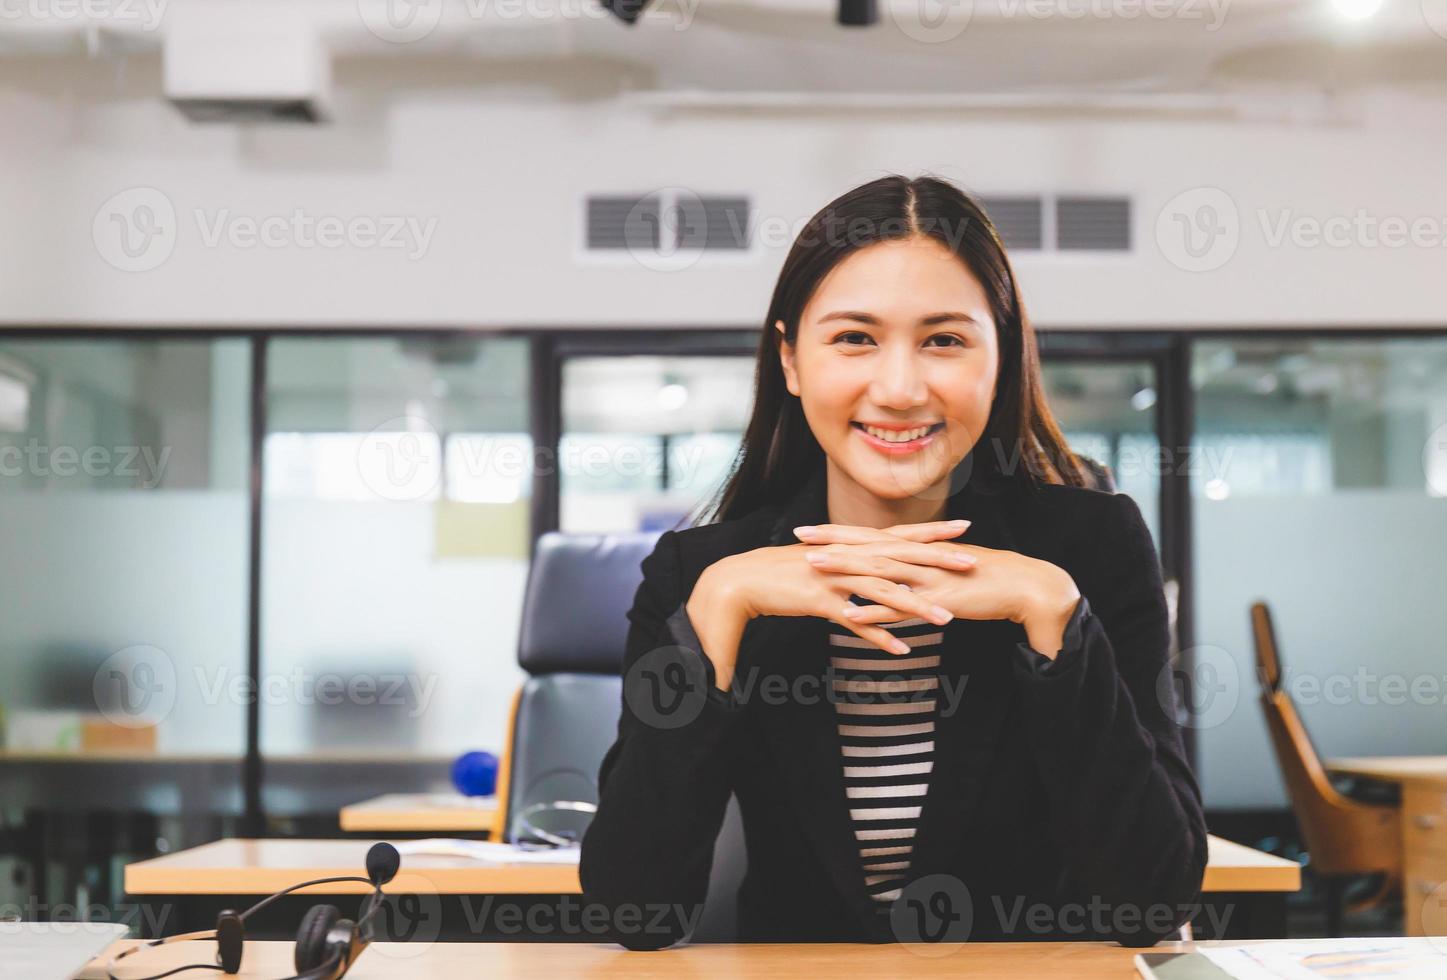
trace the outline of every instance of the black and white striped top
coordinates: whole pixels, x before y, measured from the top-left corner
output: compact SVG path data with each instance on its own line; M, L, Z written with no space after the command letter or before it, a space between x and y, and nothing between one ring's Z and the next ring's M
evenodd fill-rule
M934 765L938 678L943 628L918 617L880 625L912 647L911 654L890 654L838 624L830 623L831 665L834 669L833 690L846 793L867 889L884 915L908 878L915 836Z

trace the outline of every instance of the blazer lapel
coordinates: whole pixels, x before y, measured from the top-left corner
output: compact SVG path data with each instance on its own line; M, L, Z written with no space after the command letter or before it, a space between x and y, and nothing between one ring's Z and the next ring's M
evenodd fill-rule
M827 690L830 622L819 617L763 617L750 623L741 651L741 664L754 668L758 677L782 675L801 696L761 700L761 716L777 748L776 756L800 819L820 859L864 924L876 923L875 904L867 892L845 791L835 708ZM910 871L911 879L948 868L979 798L1013 689L1008 658L1024 631L1011 622L955 620L945 628L946 654L940 663L940 712L936 727L935 766L922 810ZM967 487L948 498L947 517L973 521L960 542L1014 550L1006 499ZM771 526L770 545L797 544L792 527L828 522L825 468L821 463Z

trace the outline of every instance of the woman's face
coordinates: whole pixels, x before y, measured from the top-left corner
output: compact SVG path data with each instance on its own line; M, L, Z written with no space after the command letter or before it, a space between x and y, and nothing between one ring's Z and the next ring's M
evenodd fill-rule
M802 312L795 344L781 343L781 360L789 391L800 398L807 423L834 467L834 472L881 499L921 496L944 481L979 439L990 414L998 371L998 344L995 326L983 287L955 253L931 237L917 236L877 243L854 252L826 275Z

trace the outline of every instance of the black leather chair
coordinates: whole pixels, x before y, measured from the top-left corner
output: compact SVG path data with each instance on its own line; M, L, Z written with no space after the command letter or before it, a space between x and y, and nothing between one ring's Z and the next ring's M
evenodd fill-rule
M525 591L517 659L530 676L515 696L508 751L499 783L504 839L512 842L525 834L520 815L531 806L563 800L598 803L597 773L605 751L614 742L621 708L621 666L628 629L627 615L642 579L641 562L654 548L658 533L574 534L551 532L539 539ZM731 800L716 846L708 896L692 942L728 942L736 936L736 892L747 862L737 803ZM536 814L534 824L549 832L581 834L587 814Z

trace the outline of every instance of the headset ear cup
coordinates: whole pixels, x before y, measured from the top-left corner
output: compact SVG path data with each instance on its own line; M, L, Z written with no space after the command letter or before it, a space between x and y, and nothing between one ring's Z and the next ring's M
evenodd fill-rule
M327 960L326 940L329 932L341 917L336 905L320 904L308 909L298 928L294 952L294 966L298 974L313 970Z

